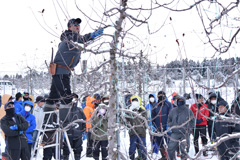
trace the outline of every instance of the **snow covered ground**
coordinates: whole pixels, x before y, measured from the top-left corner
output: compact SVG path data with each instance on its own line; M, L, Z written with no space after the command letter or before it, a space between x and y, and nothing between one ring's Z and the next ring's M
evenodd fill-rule
M126 130L125 134L123 130L120 135L121 139L121 150L123 154L128 159L129 142L129 138L128 133ZM93 160L93 158L90 158L86 157L86 150L87 140L85 140L83 141L83 145L82 158L80 159L87 160ZM218 159L217 155L212 155L211 152L207 152L209 153L209 156L207 157L202 156L197 159L202 160L209 159L214 160L218 160ZM160 152L158 155L154 154L149 154L148 157L149 160L157 160L162 157L161 156ZM191 134L191 144L189 154L192 158L193 157L195 153L193 145L193 137ZM150 151L151 147L150 138L148 132L147 133L147 144L148 154ZM2 137L3 136L0 136L1 148L2 153L5 149L5 143ZM40 150L39 154L36 159L39 160L41 160L43 156L43 154L42 150ZM201 140L199 140L199 144L201 142ZM177 158L177 160L180 160L180 158ZM201 149L201 143L199 146L200 146ZM70 160L72 159L71 157ZM137 154L136 155L137 157Z

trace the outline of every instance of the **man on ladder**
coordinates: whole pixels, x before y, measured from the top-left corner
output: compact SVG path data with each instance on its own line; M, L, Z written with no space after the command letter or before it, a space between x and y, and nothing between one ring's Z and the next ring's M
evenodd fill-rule
M68 30L62 33L60 40L61 40L54 60L52 64L55 64L50 66L54 68L50 68L52 76L52 82L49 96L46 101L46 104L44 108L44 112L53 111L55 108L55 102L61 101L59 109L60 119L64 128L69 122L67 116L72 105L72 95L70 85L70 77L71 73L80 61L81 52L81 48L75 45L74 42L80 43L84 43L93 39L99 36L103 33L103 29L101 28L92 33L87 34L83 36L80 35L80 25L81 21L80 17L75 19L70 19L67 24ZM49 124L46 124L48 118L47 114L44 119L44 123L47 128L51 127L55 127L52 122L52 115L49 120ZM51 150L47 151L51 153Z

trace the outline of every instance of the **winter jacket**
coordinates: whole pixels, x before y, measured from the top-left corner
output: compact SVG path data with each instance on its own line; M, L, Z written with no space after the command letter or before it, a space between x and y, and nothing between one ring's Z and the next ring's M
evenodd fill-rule
M25 139L24 131L26 131L29 125L27 121L20 115L15 113L14 118L17 121L15 122L12 117L10 117L4 116L1 120L1 128L5 134L5 139L7 143L8 149L10 150L15 149L19 149L23 147L24 148L28 147L26 137ZM9 127L14 125L16 125L18 126L18 130L11 130ZM23 131L23 133L19 132L22 131Z
M128 121L128 124L127 124L131 129L129 130L129 134L130 138L132 136L137 136L137 135L142 137L146 137L146 128L144 120L132 114L127 113L125 116L127 121ZM140 107L138 111L135 111L147 120L147 114L145 108L140 106ZM132 99L137 98L141 105L141 98L137 96L132 96L131 99L132 102ZM133 128L132 128L133 126L137 126Z
M197 120L202 118L203 121L199 124L195 124L198 125L207 125L207 118L209 117L209 113L208 108L206 104L201 105L199 109L197 106L197 104L193 104L190 108L192 111L194 115Z
M70 41L80 43L88 42L86 41L92 40L91 35L90 33L83 36L82 36L77 33L70 30L66 30L66 31L62 33L61 37L61 41L58 47L58 50L55 57L54 62L54 63L69 67L69 68L73 68L79 63L81 54L81 49L80 49L73 45ZM70 72L69 70L61 67L57 67L56 70L56 75L61 74L69 74Z
M26 112L25 109L21 112L21 114L26 120L30 125L29 126L27 130L26 131L26 136L28 139L28 143L33 143L32 140L32 134L36 127L36 121L35 116L31 114L31 112L33 108L33 103L30 101L25 101L23 105L23 107L27 104L32 106L32 107L30 111Z
M155 106L156 108L157 103L157 99L155 93L151 93L150 95L149 93L149 98L152 94L152 97L153 95L155 100L154 103L151 103L149 100L149 102L145 107L145 108L147 111L147 112L149 123L150 128L152 125L152 111L154 108Z
M44 112L43 107L44 106L40 107L37 105L36 105L33 110L33 115L35 116L36 122L36 129L42 129L42 125L44 117Z
M86 100L86 106L83 110L84 113L86 118L87 119L85 120L90 122L86 123L86 129L87 133L89 128L90 130L91 126L91 121L89 121L89 120L93 114L95 109L94 108L95 105L94 102L96 99L92 98L93 97L88 96Z
M92 129L93 127L92 131L93 133L91 135L91 139L94 141L104 141L108 140L107 132L108 128L108 122L107 113L105 113L105 115L103 117L100 115L93 118L92 125ZM95 134L97 135L99 136L95 136Z
M86 131L86 123L80 122L75 122L79 126L73 125L68 132L68 136L72 136L73 140L77 139L82 138L82 133ZM77 108L77 103L74 104L76 105L73 105L69 114L68 118L70 123L74 121L79 119L86 120L85 114L84 114L82 109L78 107Z
M18 101L15 100L14 102L15 112L18 114L20 114L24 108L23 109L23 104L22 100Z
M153 109L152 114L152 120L153 118L152 122L154 125L155 129L157 129L157 131L165 131L167 128L167 124L168 116L170 112L170 111L172 108L172 104L167 100L164 101L162 106L159 106L161 105L157 103L157 106Z
M172 129L172 133L180 133L182 134L187 132L188 130L188 133L192 130L195 125L195 119L192 111L187 107L185 106L186 102L185 98L181 97L178 97L178 99L180 99L184 100L185 104L181 106L178 106L172 109L169 114L168 117L168 126L171 127L175 126L179 126L188 121L190 121L187 124L180 128L176 128Z
M6 113L4 107L4 106L8 101L11 96L12 95L6 94L5 93L2 97L2 104L0 110L0 119L6 115Z
M224 121L216 121L214 125L214 130L216 134L216 137L225 136L230 135L228 134L239 133L240 131L240 125ZM232 138L234 139L230 139L226 141L225 141L218 146L217 148L220 154L222 154L226 152L229 152L228 149L233 149L235 147L239 147L239 138ZM217 117L216 120L222 120L222 118ZM228 113L227 116L225 117L228 117Z

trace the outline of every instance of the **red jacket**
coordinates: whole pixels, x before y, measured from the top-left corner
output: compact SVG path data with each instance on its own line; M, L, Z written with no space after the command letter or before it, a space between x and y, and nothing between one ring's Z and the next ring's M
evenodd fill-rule
M198 111L197 104L193 104L190 108L192 111L196 119L198 119L202 118L204 120L199 124L195 124L198 125L207 125L207 117L209 117L209 113L208 106L205 104L202 105Z

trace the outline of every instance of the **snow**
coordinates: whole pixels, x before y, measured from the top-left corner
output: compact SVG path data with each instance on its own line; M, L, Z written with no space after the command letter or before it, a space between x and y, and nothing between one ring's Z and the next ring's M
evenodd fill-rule
M129 138L128 131L121 130L123 131L120 132L121 142L121 149L120 149L123 154L128 160L129 141L130 141ZM82 156L81 154L83 160L91 160L94 158L90 158L86 157L86 152L87 140L84 140L83 143L82 148L83 146ZM208 152L208 157L205 157L201 155L198 159L200 160L209 159L213 160L217 160L219 158L215 155L211 155L212 152ZM191 142L189 154L190 157L194 157L195 154L193 142L193 136L191 135L190 139L191 139L190 143ZM159 152L158 155L154 154L149 154L148 157L149 160L159 160L157 159L161 158L161 154ZM150 153L151 145L150 141L150 137L147 130L147 132L146 143L148 151L148 153ZM2 153L5 149L5 144L4 140L1 135L0 137L1 147L1 148ZM43 157L43 151L44 150L40 149L39 154L36 159L39 160L41 160ZM201 149L201 144L199 144L199 148ZM177 160L180 160L179 156L178 158L177 156ZM201 143L201 140L199 140L199 143ZM137 156L137 152L136 154L135 158ZM70 160L72 159L70 155ZM54 159L53 157L52 159Z

